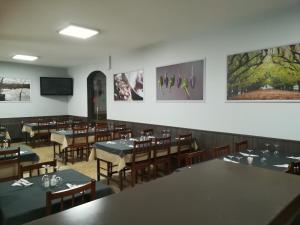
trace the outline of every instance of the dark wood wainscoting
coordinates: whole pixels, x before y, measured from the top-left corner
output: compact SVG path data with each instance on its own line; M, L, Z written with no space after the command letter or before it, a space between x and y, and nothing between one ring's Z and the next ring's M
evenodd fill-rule
M251 149L265 149L265 142L270 144L269 150L274 150L274 144L280 144L279 150L286 152L290 154L300 153L300 141L262 137L257 136L245 135L230 133L217 132L200 130L193 129L189 129L177 127L165 126L150 124L132 122L112 120L109 120L110 122L115 123L124 123L133 130L133 135L139 135L142 130L146 128L152 128L158 132L162 130L166 129L171 131L171 135L175 136L185 133L192 132L194 138L196 138L199 144L199 148L208 150L215 147L229 144L232 152L234 149L235 143L242 140L248 140L250 150Z

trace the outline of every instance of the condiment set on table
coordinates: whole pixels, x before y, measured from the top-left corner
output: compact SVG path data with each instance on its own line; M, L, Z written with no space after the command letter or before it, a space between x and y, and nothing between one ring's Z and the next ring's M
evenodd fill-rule
M50 167L49 165L45 165L44 167L46 172L44 176L42 178L42 185L44 188L55 187L61 185L62 181L62 178L60 177L55 174L53 174L50 178L50 175L48 175L48 168Z

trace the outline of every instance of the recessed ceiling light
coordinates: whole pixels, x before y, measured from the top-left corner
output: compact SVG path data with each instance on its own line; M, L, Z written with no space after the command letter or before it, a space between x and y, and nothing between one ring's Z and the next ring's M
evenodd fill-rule
M70 36L83 39L86 39L98 34L99 32L96 30L86 28L73 25L70 25L65 28L59 31L59 34L63 35Z
M38 57L36 56L25 55L21 55L17 54L19 55L14 55L12 58L16 60L32 61L34 61L38 59Z

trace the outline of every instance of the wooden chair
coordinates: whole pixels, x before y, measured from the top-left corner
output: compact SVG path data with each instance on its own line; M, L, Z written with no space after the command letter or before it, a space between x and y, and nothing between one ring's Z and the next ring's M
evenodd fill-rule
M288 173L298 175L300 175L300 162L291 162L288 167L287 171L285 172Z
M112 180L112 176L114 173L118 173L113 169L118 165L114 165L110 162L102 159L98 157L96 157L97 162L97 180L100 181L100 178L101 176L106 178L108 186L110 184L110 180ZM110 134L111 133L103 131L105 132L102 132L95 134L95 141L98 142L110 141L112 139ZM94 155L96 156L96 154Z
M237 153L243 150L247 150L248 148L248 142L249 141L246 140L242 141L235 143L235 152Z
M147 134L151 136L154 134L154 130L152 129L145 129L142 131L144 135L148 135Z
M50 161L39 163L34 164L25 166L21 165L20 168L20 176L24 177L24 173L29 172L29 177L31 177L33 176L33 172L36 171L38 176L42 174L41 170L45 170L45 173L48 173L49 171L49 167L51 167L54 173L55 172L57 171L57 161L55 160L52 161Z
M94 200L96 197L96 184L95 180L91 180L91 181L87 183L74 188L64 190L55 192L47 192L46 195L46 214L48 215L52 214L53 210L53 205L52 201L55 201L57 206L59 203L59 211L63 211L68 206L74 207L78 202L81 204L85 202L85 200L90 201ZM58 203L57 199L61 199ZM89 194L90 196L91 197L87 198Z
M151 160L152 142L151 140L147 140L145 141L134 141L133 146L134 146L132 152L132 158L131 162L126 164L125 170L130 170L131 172L131 186L133 187L137 181L137 178L140 171L142 179L143 179L144 175L146 175L148 181L150 178ZM122 185L122 180L121 182ZM122 175L121 178L122 179Z
M230 146L228 145L224 145L226 146L216 147L213 149L213 157L216 158L217 158L229 155L230 153Z
M11 150L1 150L0 153L0 182L5 181L7 181L17 179L20 177L20 149L18 146L18 148Z
M77 154L77 158L83 160L84 156L85 156L86 161L88 161L89 154L90 152L90 148L88 138L88 128L90 128L86 125L82 126L77 125L73 127L72 132L71 143L68 147L63 150L63 156L64 162L66 165L69 160L70 157L71 159L72 164L74 164L75 160L75 151Z
M37 123L37 131L34 136L33 139L33 146L36 147L36 142L37 140L41 141L41 140L45 142L45 143L49 143L50 141L50 128L49 123L50 121L46 119L39 119Z
M95 131L94 137L94 141L97 142L101 142L108 141L112 140L111 133L107 131L103 131L97 132Z
M179 135L178 139L177 140L177 151L175 155L177 162L177 167L181 167L183 163L184 165L185 163L185 154L192 151L192 134L187 134L185 135Z
M69 124L64 120L58 120L60 121L56 121L56 131L68 130L70 128L70 124ZM56 142L52 142L53 144L53 158L55 159L57 155L60 158L62 155L61 149L61 145L60 144ZM56 146L58 146L58 154L56 151Z
M165 138L156 138L155 140L155 144L153 152L153 157L152 162L154 169L154 178L157 178L158 174L159 166L161 166L161 164L164 168L164 173L166 174L170 174L171 172L171 159L170 155L171 143L171 137L167 137Z
M124 124L118 124L120 125L116 125L114 126L113 137L114 140L120 139L120 131L124 130L126 129L126 125Z
M186 166L192 167L191 166L192 164L199 163L208 159L208 151L196 151L194 152L186 153L185 158L185 162Z
M95 130L101 130L99 131L103 130L101 131L105 130L108 130L108 124L105 122L98 122L96 123L95 124Z

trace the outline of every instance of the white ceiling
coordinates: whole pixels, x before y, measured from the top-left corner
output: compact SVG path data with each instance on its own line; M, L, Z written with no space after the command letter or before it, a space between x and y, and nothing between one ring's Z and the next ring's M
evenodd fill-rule
M262 19L264 15L282 12L288 12L288 10L299 6L299 0L0 0L0 61L13 61L9 58L14 54L27 54L36 55L41 58L32 64L59 66L66 67L85 63L100 57L128 52L157 43L190 36L197 33L245 22L258 17ZM71 23L101 30L101 34L87 40L79 40L72 38L58 35L57 30Z

